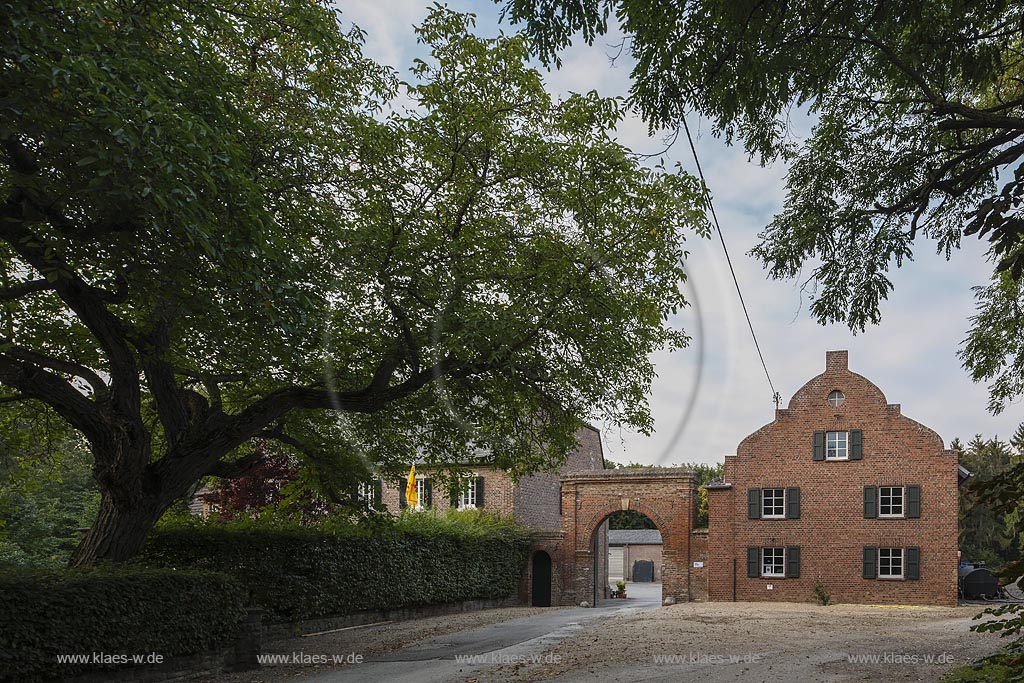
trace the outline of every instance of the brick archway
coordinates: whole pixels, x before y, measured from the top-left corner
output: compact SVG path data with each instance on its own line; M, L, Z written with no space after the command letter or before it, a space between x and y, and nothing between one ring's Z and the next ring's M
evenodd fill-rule
M563 537L560 558L562 583L561 604L593 603L595 584L602 593L607 584L607 555L606 542L595 549L595 535L600 540L603 524L614 511L633 510L644 514L656 524L662 535L662 598L679 602L691 600L691 533L696 517L697 490L695 476L691 471L677 468L637 468L570 473L562 478Z

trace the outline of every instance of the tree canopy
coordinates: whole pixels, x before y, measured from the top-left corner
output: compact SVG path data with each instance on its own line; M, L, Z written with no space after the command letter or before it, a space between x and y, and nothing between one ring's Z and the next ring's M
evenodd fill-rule
M496 466L524 472L558 461L573 445L581 421L600 415L646 431L652 426L645 396L653 375L649 352L686 345L687 335L665 319L686 303L680 291L686 232L706 233L701 188L684 172L647 168L611 136L625 105L590 92L555 101L529 62L523 36L476 37L471 17L437 8L417 31L426 57L415 62L407 81L361 54L362 35L324 2L265 0L138 3L115 0L45 0L32 3L0 2L0 380L3 404L46 405L87 438L102 496L98 518L73 560L79 564L131 558L162 511L204 475L235 475L260 461L254 440L275 440L344 483L406 468L415 456L443 466L485 449Z
M1024 7L1007 0L981 3L914 0L895 3L863 0L765 2L700 0L657 2L649 0L500 0L509 19L523 23L540 57L549 62L578 34L591 43L617 20L633 59L631 102L653 127L678 126L688 111L709 117L713 131L764 160L784 160L789 166L784 207L762 234L754 253L776 278L806 277L813 295L811 313L822 322L844 322L856 332L880 320L880 304L893 289L887 272L913 256L913 242L924 239L947 258L966 234L989 240L994 271L992 283L977 290L978 313L961 356L975 380L991 382L990 409L997 412L1024 393L1024 290L1024 219L1019 210L1024 191L1024 89L1020 88L1024 55ZM805 111L814 125L809 137L800 138L793 124L795 111Z

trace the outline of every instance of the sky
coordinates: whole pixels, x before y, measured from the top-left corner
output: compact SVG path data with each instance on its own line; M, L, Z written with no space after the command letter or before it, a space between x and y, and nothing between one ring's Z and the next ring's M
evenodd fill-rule
M966 441L976 434L1007 439L1024 419L1024 405L1017 401L996 417L987 412L987 387L973 383L956 356L975 310L972 287L987 284L991 271L983 245L968 237L949 262L935 252L934 243L918 238L914 260L889 273L895 287L881 307L882 323L856 335L843 325L821 325L810 316L808 294L801 291L799 282L770 280L761 263L749 255L761 231L783 206L786 170L781 164L765 168L748 158L742 147L731 147L709 133L708 123L690 118L698 153L729 251L769 373L784 407L801 385L824 370L826 350L848 349L850 368L878 385L891 403L902 404L902 413L936 430L948 445L956 437ZM695 305L668 322L685 329L693 338L690 348L652 356L658 376L649 395L656 430L650 437L601 424L606 460L660 465L721 462L745 436L774 419L772 393L747 326L719 240L690 238L686 295ZM367 31L366 55L406 76L414 58L423 54L412 28L428 14L429 0L347 0L339 4L343 18ZM548 91L558 95L596 90L603 96L626 96L630 85L628 56L622 55L612 62L617 36L600 37L591 48L579 41L562 54L562 68L544 73ZM485 0L451 0L448 8L477 14L477 34L487 36L516 32L508 23L499 24L498 7ZM662 135L649 136L646 124L631 116L617 129L618 140L638 153L654 153L666 148ZM688 145L681 139L664 154L667 167L679 161L689 173L697 173Z

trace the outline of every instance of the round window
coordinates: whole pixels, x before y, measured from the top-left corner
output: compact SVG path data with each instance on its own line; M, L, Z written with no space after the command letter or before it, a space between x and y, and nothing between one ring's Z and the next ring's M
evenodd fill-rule
M828 401L833 407L837 408L841 406L845 399L844 395L840 390L835 390L830 393L828 397Z

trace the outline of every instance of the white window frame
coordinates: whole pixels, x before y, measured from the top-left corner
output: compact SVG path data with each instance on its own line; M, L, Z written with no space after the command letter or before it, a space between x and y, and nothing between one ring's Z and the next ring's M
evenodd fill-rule
M843 392L839 390L833 390L829 395L827 400L830 405L837 409L840 407L845 400L845 396Z
M825 436L825 460L849 460L849 431L828 431Z
M357 491L357 498L359 502L372 503L374 495L374 482L360 482Z
M786 559L785 554L785 547L762 547L760 550L760 563L761 577L766 578L785 578ZM772 553L771 571L768 571L768 565L766 563L766 557L768 550Z
M878 568L877 575L879 579L887 579L896 580L904 578L905 570L905 552L903 548L878 548ZM888 573L883 573L883 554L888 555L889 569ZM892 573L893 563L894 560L898 560L899 566L899 574Z
M903 518L906 514L906 498L905 487L899 486L884 486L879 488L878 493L878 516L881 518ZM895 513L891 511L897 499L892 495L894 491L899 491L898 498L899 513ZM883 506L887 505L890 509L889 513L883 513Z
M477 509L477 482L475 477L463 479L457 503L457 509L462 510Z
M410 509L416 511L422 511L426 509L424 502L426 494L426 482L429 477L422 476L424 477L416 476L416 482L417 502L416 506L410 506Z
M761 490L761 517L765 519L784 519L786 507L785 492L785 488L767 488ZM768 512L768 493L771 492L771 497L772 503L771 508L772 512ZM778 512L774 512L777 508Z

